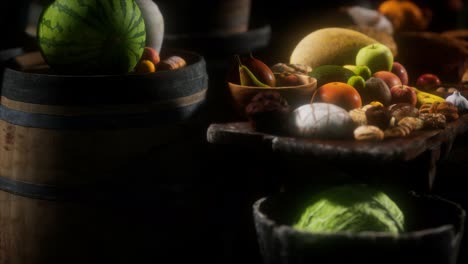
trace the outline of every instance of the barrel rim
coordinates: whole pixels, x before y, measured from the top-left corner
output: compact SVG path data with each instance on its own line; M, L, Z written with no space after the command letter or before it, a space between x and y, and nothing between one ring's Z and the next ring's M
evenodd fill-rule
M268 46L271 38L272 30L270 24L261 24L245 32L227 33L208 33L194 34L190 33L184 34L165 34L164 39L165 43L169 43L173 46L183 48L188 44L179 44L182 43L189 43L193 49L205 55L210 54L226 54L226 52L234 53L239 52L245 52L245 47L241 44L245 43L249 43L249 50L256 50Z
M118 78L127 77L138 78L139 76L143 77L154 76L162 76L167 75L169 76L175 72L183 73L189 71L193 70L194 68L201 67L198 65L206 65L206 61L202 55L196 52L185 49L177 48L166 48L162 47L161 54L172 54L180 56L184 58L183 56L186 55L190 57L190 63L188 60L186 66L182 68L176 70L172 70L158 71L151 73L136 74L132 73L120 74L70 74L48 73L45 73L29 71L24 71L14 68L14 65L6 65L4 71L5 71L5 75L10 74L27 74L31 76L39 76L53 78L74 78L72 79L81 78Z
M112 104L142 104L174 99L192 94L208 88L208 76L206 62L203 56L195 52L182 49L166 49L161 52L162 56L180 55L187 60L188 65L182 68L145 74L105 75L71 75L37 72L19 69L15 67L9 67L5 69L1 86L1 95L12 100L34 104L53 105L80 105L93 106ZM171 87L178 87L177 89Z
M25 52L23 48L24 47L13 47L15 48L11 48L0 50L0 63L4 63L3 62L8 60L13 57L17 56L24 53Z
M263 197L255 202L252 207L256 224L266 225L274 229L274 232L281 234L287 234L290 236L296 236L322 238L350 238L364 240L368 240L369 238L386 240L390 239L407 240L416 238L420 238L437 235L438 234L451 233L454 238L463 233L463 226L465 221L466 213L464 209L459 204L436 195L423 195L412 193L409 194L416 198L421 198L429 200L437 200L453 207L459 212L458 216L461 220L459 229L452 224L446 224L439 226L411 231L406 231L397 235L386 232L367 231L355 233L344 231L330 233L324 232L310 232L298 230L289 225L279 223L263 212L262 207L264 205L274 197L269 196Z
M217 39L225 41L227 36L228 39L239 38L246 38L249 36L261 34L262 35L269 35L271 32L271 24L263 24L250 29L244 32L235 32L231 33L227 32L218 32L196 33L169 33L164 35L164 40L168 40L193 39L193 38L198 39L208 39L210 38Z

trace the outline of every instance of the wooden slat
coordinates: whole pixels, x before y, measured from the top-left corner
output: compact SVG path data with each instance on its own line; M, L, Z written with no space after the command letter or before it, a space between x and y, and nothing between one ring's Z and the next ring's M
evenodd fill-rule
M174 124L157 128L143 128L104 130L60 130L33 128L12 125L0 120L0 149L2 149L0 157L0 175L10 179L34 184L57 185L87 184L102 180L115 174L124 168L145 155L152 149L171 142L182 137L183 132L180 126Z
M12 100L3 96L1 98L1 104L9 109L31 113L40 114L66 116L100 115L111 114L119 114L144 113L167 110L183 107L198 103L205 100L207 88L191 95L170 100L162 101L149 104L108 105L86 106L52 105L34 104Z

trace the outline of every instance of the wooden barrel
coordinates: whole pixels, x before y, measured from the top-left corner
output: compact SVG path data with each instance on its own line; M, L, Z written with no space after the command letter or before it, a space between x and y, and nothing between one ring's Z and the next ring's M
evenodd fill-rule
M326 234L328 233L310 233L297 230L291 227L299 212L304 208L304 196L287 192L279 195L261 198L253 205L253 211L260 249L265 264L326 263L426 263L455 264L464 230L465 212L458 204L437 196L410 193L395 200L405 214L407 232L395 236L390 234L371 232L366 232L355 234L345 232Z
M252 22L250 28L245 32L229 34L207 32L195 34L189 34L169 33L165 34L164 41L165 45L176 48L193 50L203 55L207 62L207 69L209 77L209 84L210 88L207 95L207 105L209 121L224 121L236 119L238 117L234 109L227 84L227 76L234 66L238 67L234 55L247 55L251 52L261 60L268 59L267 55L262 53L269 45L270 41L271 27L267 24Z
M196 34L209 32L210 33L229 34L243 32L247 30L249 23L251 7L251 0L208 0L201 3L196 1L184 0L158 0L157 3L165 19L165 32L172 34Z
M10 59L23 53L24 52L22 48L20 47L14 47L16 48L12 48L0 50L0 83L2 83L3 78L3 74L4 70ZM0 92L1 90L1 85L0 87Z
M161 194L163 184L175 174L185 172L179 167L191 167L184 152L173 151L172 146L183 146L188 153L191 147L188 139L197 127L193 122L204 103L208 82L204 58L195 53L179 50L163 50L161 56L177 55L186 59L188 65L180 69L149 74L117 76L74 76L56 75L40 72L28 72L7 68L4 75L0 111L0 264L41 263L102 263L115 260L131 262L147 261L155 254L162 256L169 253L167 244L178 250L179 244L170 237L178 232L168 232L169 227L181 226L186 212L176 205L175 196ZM172 164L172 170L159 169L159 158ZM143 161L152 161L151 165L142 170ZM165 226L166 230L160 230L160 226Z

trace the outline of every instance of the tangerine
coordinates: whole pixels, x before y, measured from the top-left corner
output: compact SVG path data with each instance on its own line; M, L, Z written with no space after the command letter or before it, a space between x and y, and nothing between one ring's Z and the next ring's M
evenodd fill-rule
M312 98L311 102L320 102L331 103L341 107L348 111L362 106L362 100L360 95L358 91L352 86L342 82L330 82L332 83L327 83L319 87Z

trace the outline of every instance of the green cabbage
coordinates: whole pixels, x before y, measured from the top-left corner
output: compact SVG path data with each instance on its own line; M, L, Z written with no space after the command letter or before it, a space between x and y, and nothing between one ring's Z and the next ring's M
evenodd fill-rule
M294 227L300 230L315 232L336 232L341 231L356 232L369 231L388 232L396 234L404 231L404 215L398 206L384 193L364 185L344 185L328 189L314 196L311 203L302 214Z

